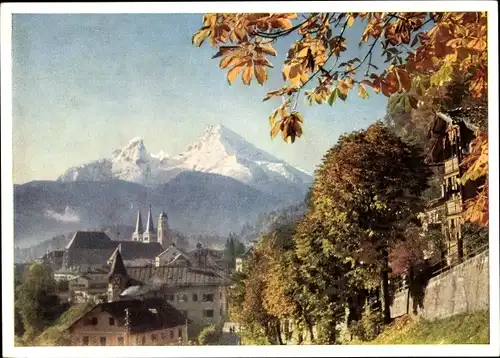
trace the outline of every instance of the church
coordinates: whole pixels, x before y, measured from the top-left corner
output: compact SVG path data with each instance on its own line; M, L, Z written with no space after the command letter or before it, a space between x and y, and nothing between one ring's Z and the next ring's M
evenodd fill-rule
M168 233L168 218L166 213L162 211L158 218L157 231L155 231L154 226L154 219L153 221L151 206L150 206L147 219L146 230L143 229L142 219L140 210L138 213L137 217L135 230L132 235L132 241L147 243L157 242L164 248L168 247L171 243Z

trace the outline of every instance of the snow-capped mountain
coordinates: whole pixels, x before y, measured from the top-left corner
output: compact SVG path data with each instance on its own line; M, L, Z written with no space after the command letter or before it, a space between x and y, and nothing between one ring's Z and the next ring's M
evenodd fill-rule
M175 168L197 171L228 176L268 193L280 197L298 190L302 196L302 192L312 180L310 175L259 149L231 130L221 125L214 125L206 128L203 134L189 145L186 151L172 158L179 163Z
M312 180L310 175L259 149L231 130L220 125L213 125L207 127L201 136L190 144L185 152L171 157L163 152L156 155L151 154L147 151L141 138L133 138L127 146L120 150L115 150L110 159L103 159L80 166L71 168L57 180L63 181L103 181L119 179L149 186L155 186L166 183L181 172L192 171L223 175L237 180L286 201L293 201L298 198L302 198Z

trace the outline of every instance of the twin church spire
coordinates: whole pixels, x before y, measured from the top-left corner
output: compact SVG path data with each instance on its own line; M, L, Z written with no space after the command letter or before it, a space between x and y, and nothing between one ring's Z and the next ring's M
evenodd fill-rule
M162 211L158 219L158 227L157 231L155 231L153 219L151 205L149 208L146 227L146 230L143 229L142 219L140 211L138 212L137 217L135 230L132 235L132 241L137 241L146 243L153 242L159 242L163 247L167 247L170 244L168 236L168 219L167 214Z

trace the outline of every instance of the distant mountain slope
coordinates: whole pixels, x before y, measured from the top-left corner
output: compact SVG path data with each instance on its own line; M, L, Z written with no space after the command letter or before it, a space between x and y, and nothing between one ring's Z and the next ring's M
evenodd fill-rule
M65 232L117 225L134 225L139 207L145 216L147 208L151 205L156 219L161 209L168 213L170 226L184 233L193 234L210 234L227 235L229 231L239 231L244 223L250 218L256 217L260 213L276 209L281 206L281 201L272 196L231 178L214 174L186 171L178 175L169 183L153 188L130 182L117 180L102 182L83 181L63 182L38 181L14 186L14 237L16 245L34 244Z

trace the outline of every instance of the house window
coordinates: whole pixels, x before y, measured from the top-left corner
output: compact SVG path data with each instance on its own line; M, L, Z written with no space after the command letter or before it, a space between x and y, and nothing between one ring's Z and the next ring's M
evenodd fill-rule
M146 343L146 336L144 336L146 335L142 336L142 345L145 345Z
M166 335L163 331L161 334L161 338L164 339L166 338Z
M214 299L214 294L203 294L203 301L208 302L212 302Z
M123 346L124 344L124 339L123 337L119 337L117 338L118 344L118 345Z
M182 329L178 329L178 338L182 338Z
M187 294L180 294L177 296L178 302L187 302L188 298L187 299Z
M195 292L192 296L192 300L195 302L198 301L198 296Z
M222 301L222 292L220 292L220 298Z
M100 344L101 346L105 346L106 344L106 337L100 337Z
M98 324L98 320L97 317L92 317L91 320L92 325L96 325Z
M171 302L174 301L174 295L172 294L168 294L164 297L166 297L166 300Z
M89 344L89 338L88 336L84 336L82 339L82 342L84 346L88 346Z
M109 317L109 324L110 326L114 326L115 324L115 318L113 317Z
M208 309L204 310L204 317L206 317L210 318L214 316L214 312L213 309Z
M152 342L155 342L157 338L156 334L152 334L151 337Z
M174 332L175 331L171 330L169 332L170 339L174 339Z

